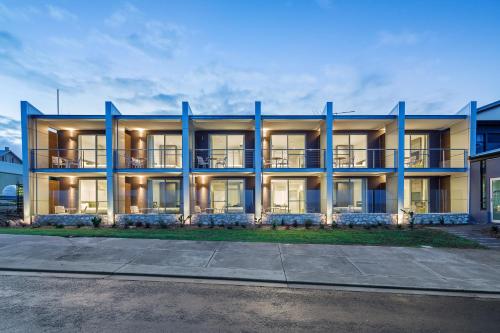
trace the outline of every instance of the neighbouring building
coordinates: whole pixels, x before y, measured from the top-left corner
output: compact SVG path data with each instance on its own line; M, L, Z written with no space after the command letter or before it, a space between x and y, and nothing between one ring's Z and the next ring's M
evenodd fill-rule
M23 175L22 161L14 152L9 149L9 147L5 147L2 151L0 148L0 193L1 197L9 197L7 198L15 197L17 192L17 186L22 184L22 173Z
M476 152L470 156L470 196L471 200L470 209L470 213L475 222L482 223L495 222L500 224L500 100L493 103L489 104L477 109Z
M190 223L245 223L259 221L266 223L303 223L308 220L314 223L394 223L403 219L402 208L416 212L417 223L467 223L469 210L469 151L476 146L476 103L472 102L457 113L432 115L407 113L404 102L400 102L389 112L373 115L335 114L331 101L327 103L321 115L266 115L259 101L249 115L209 115L193 114L188 102L183 102L179 115L122 115L111 102L105 102L105 113L101 115L45 115L27 102L21 102L24 172L24 217L26 222L49 223L88 223L95 214L101 215L107 223L173 223L181 216L191 216Z

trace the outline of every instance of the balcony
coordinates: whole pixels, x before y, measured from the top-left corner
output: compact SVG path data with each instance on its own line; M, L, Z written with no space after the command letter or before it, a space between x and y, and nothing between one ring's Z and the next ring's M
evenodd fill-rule
M325 149L269 149L264 151L263 162L263 168L299 168L297 169L306 168L324 168L324 163Z
M380 168L397 168L397 153L396 149L338 149L333 151L333 158L334 168L353 168L357 169Z
M106 168L106 149L32 149L31 154L31 167L34 169L50 168L51 169L59 169L63 168L68 169L85 169Z
M115 151L116 164L118 168L135 169L178 169L182 168L182 149L178 148L169 148L165 149L119 149Z
M195 149L192 162L192 168L207 169L249 168L253 168L254 150L252 149Z
M423 169L424 168L458 168L462 169L467 167L467 149L433 148L429 149L405 149L405 168Z

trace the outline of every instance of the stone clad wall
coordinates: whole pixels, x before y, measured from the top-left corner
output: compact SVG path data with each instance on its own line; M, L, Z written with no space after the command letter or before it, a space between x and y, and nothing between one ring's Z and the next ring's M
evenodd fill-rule
M469 219L469 214L465 213L426 213L424 214L415 214L415 224L440 224L444 221L444 224L468 224L470 220ZM408 223L407 218L405 218L405 223Z
M343 213L341 214L333 214L333 221L338 224L349 225L349 224L358 225L381 224L395 224L397 220L397 214L381 213Z
M164 224L171 225L175 224L180 221L178 219L180 215L178 214L116 214L115 219L116 224L120 225L124 225L129 224L134 225L138 223L154 225Z
M34 224L42 226L53 225L75 226L79 225L92 226L92 220L95 215L85 214L51 214L47 215L38 215L34 217ZM101 215L102 220L101 224L106 224L107 216Z
M244 224L254 224L254 214L239 213L217 214L212 214L202 213L198 214L192 215L191 224L196 224L200 223L204 225L209 225L213 222L214 225L234 225L237 223L241 225Z
M291 225L296 221L298 225L303 225L308 220L312 221L313 225L314 224L326 223L326 218L325 214L317 213L291 214L293 213L286 214L272 213L268 213L262 217L262 224L271 224L274 222L279 225L283 222L287 225Z

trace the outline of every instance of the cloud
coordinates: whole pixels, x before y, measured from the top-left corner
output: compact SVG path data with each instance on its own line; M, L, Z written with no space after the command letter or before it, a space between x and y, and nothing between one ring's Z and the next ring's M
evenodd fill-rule
M60 21L73 21L77 19L76 15L63 8L52 5L46 5L47 10L50 17L55 20Z
M5 147L9 147L19 156L21 156L21 149L22 143L20 125L20 121L9 118L4 116L0 116L0 149L3 149Z
M405 45L409 46L414 45L421 42L424 35L411 32L396 32L382 31L378 33L377 40L377 46L396 46Z

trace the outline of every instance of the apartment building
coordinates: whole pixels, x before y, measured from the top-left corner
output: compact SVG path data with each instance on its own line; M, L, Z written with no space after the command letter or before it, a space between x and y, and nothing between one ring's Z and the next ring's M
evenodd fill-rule
M476 146L476 103L472 102L456 113L433 115L416 115L406 111L405 102L399 102L392 110L376 115L336 114L333 102L327 102L322 113L315 115L267 115L262 104L257 101L250 115L208 115L193 113L188 102L183 102L179 115L123 115L113 103L106 102L104 115L62 115L44 114L24 100L21 104L24 171L24 217L27 222L68 224L88 222L93 215L101 215L107 223L132 223L138 221L153 223L173 223L181 216L189 219L187 223L243 223L264 222L304 223L307 219L317 223L395 223L403 220L402 209L412 209L421 223L443 219L448 223L466 223L469 211L469 151Z

